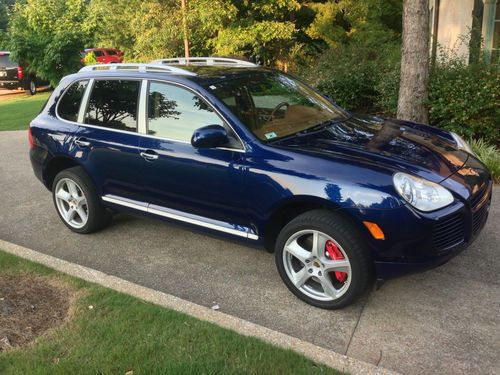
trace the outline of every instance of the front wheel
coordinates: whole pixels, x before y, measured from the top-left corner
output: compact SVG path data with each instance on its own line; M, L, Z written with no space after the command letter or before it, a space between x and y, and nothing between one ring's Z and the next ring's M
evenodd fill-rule
M111 214L101 205L99 198L95 191L92 181L81 167L75 167L61 171L55 178L52 190L54 203L58 213L64 224L73 231L79 233L90 233L99 230L108 224L111 218Z
M287 286L297 297L314 306L327 309L336 309L344 307L354 302L366 289L371 279L372 271L372 264L367 246L361 238L357 229L354 225L339 215L325 210L316 210L308 212L297 217L284 227L280 233L276 242L275 255L276 264L281 277Z

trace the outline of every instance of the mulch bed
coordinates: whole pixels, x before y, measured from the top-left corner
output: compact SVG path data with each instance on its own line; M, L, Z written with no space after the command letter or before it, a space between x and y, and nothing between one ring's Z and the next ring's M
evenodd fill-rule
M61 283L42 277L30 275L0 275L0 352L11 348L25 345L48 330L62 324L67 316L71 303L71 292L69 288Z

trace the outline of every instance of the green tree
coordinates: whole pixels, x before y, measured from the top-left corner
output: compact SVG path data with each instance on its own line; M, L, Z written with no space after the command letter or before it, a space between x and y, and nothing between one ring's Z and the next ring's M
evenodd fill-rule
M289 1L281 0L264 0L256 2L245 0L234 0L233 4L237 11L235 22L226 25L211 41L215 53L222 55L242 54L248 56L259 56L261 61L268 65L276 64L286 67L290 56L300 48L297 35L299 31L296 26L297 14L302 8L301 1L293 0Z
M39 77L49 80L54 85L65 75L72 73L80 66L80 53L87 46L92 44L95 22L88 17L88 2L84 0L29 0L15 5L8 32L9 47L15 60L28 63L29 70L36 73Z
M9 21L12 10L13 5L15 2L15 0L0 0L0 49L4 49L6 44L6 34Z

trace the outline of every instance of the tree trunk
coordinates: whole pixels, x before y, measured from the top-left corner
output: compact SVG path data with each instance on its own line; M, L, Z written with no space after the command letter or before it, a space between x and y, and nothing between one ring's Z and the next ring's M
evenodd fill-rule
M187 0L181 0L182 20L183 26L182 24L183 30L184 41L185 59L189 61L190 54L189 49L188 29L187 16Z
M402 45L401 74L397 118L423 123L428 123L428 110L425 102L428 97L428 93L427 89L429 70L429 7L428 0L404 0L403 7L403 26Z

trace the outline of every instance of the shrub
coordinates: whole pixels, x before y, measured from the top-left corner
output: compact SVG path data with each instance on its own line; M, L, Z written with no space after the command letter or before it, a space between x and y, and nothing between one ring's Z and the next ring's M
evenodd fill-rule
M487 166L490 171L495 182L500 183L500 150L493 145L489 144L482 139L475 140L471 139L469 142L471 147L481 161Z
M330 96L336 103L345 108L357 112L380 112L379 98L380 94L379 90L380 82L386 80L386 76L392 72L395 66L399 66L399 45L395 43L387 43L383 45L368 45L364 43L355 43L332 48L322 53L314 63L295 71L325 94Z
M84 61L85 65L92 65L99 64L99 63L96 58L94 53L91 51L84 56Z
M499 140L498 132L500 128L500 66L496 64L486 64L481 62L467 65L455 56L438 62L431 71L429 83L429 98L428 102L430 122L431 124L460 134L469 138L482 138L488 142L498 144Z

